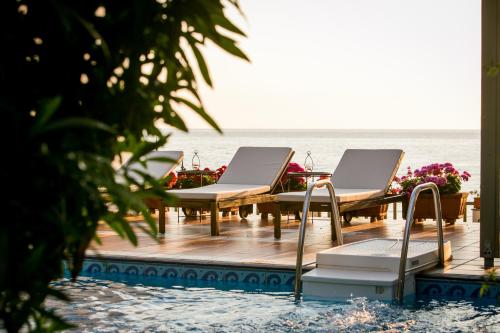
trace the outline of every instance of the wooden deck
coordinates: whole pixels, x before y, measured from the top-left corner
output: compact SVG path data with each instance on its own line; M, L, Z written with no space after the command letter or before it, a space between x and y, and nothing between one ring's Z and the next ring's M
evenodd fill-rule
M210 216L204 216L200 222L199 218L181 218L177 223L177 213L173 211L167 214L166 234L155 240L137 229L139 243L136 248L123 240L105 225L100 225L98 234L102 241L102 245L93 244L92 249L88 251L88 256L145 261L152 261L257 267L295 269L298 221L282 219L282 240L274 240L272 220L261 220L255 213L246 220L242 220L237 216L222 217L220 236L210 237ZM425 276L473 279L481 279L486 273L482 266L484 261L479 256L479 223L458 222L454 225L447 225L444 229L445 240L451 240L453 259L445 268L439 268L426 272ZM370 223L368 219L357 218L342 228L345 243L372 238L401 238L404 220L389 220ZM326 217L315 217L313 223L309 222L307 228L304 264L314 268L316 253L336 245L330 238L330 222ZM436 228L433 220L413 225L412 239L436 239ZM143 224L142 217L130 217L130 223L135 226ZM498 258L494 265L500 269Z

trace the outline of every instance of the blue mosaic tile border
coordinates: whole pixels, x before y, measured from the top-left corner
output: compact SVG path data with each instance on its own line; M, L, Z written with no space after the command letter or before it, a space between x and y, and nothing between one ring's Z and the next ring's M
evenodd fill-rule
M228 286L240 285L255 289L278 290L293 291L295 272L282 270L241 268L226 266L216 266L188 264L152 263L127 261L90 259L85 259L81 275L86 276L97 277L115 280L125 280L147 284L149 282L153 282L157 284L162 281L166 283L177 282L195 282L199 281L207 283L222 283Z
M125 261L113 259L85 259L81 275L98 278L151 285L171 285L176 283L190 285L202 284L206 286L216 286L220 288L239 288L251 290L278 291L293 292L295 275L294 271L260 268L246 268L227 266L220 266L153 262ZM500 303L500 282L488 282L489 286L484 295L480 297L480 289L484 282L469 280L416 277L416 299L424 300L429 299L465 300L483 303L496 304Z
M436 299L459 300L468 300L483 303L485 302L494 304L500 301L500 283L496 282L486 282L469 280L451 279L442 279L417 277L416 282L416 293L417 299ZM481 288L484 283L488 286L484 294L482 296L480 293Z

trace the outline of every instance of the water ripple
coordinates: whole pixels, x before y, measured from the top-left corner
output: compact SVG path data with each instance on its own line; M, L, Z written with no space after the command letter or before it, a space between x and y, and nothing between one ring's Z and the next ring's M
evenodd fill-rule
M67 292L73 301L69 304L48 300L48 306L56 308L58 313L78 326L77 332L271 332L430 332L500 332L500 308L493 306L476 306L467 302L421 302L411 307L400 307L381 302L371 301L361 298L344 303L333 303L308 301L296 305L290 293L276 292L245 292L241 290L220 290L213 288L200 288L177 286L168 288L126 284L89 278L80 278L75 284L67 280L58 281L54 286Z

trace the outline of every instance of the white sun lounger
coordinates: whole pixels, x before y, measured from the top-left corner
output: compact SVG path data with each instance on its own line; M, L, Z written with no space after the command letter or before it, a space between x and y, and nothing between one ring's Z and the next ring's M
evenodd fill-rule
M339 208L343 212L380 205L384 203L399 201L403 198L399 196L385 196L404 156L404 152L399 149L348 149L344 153L331 178L335 191L336 198ZM276 196L279 202L280 210L294 211L301 210L305 197L306 191L281 193ZM327 188L314 190L311 199L311 210L318 211L330 211L330 200ZM280 238L279 217L275 222L275 237Z
M141 173L147 174L156 180L160 180L168 176L182 161L184 157L184 153L181 151L153 151L143 156L147 159L143 166L143 164L139 162L134 162L128 167L130 176L138 181L142 181L143 177L142 177ZM168 159L172 160L168 162L163 160L154 160L156 159Z
M190 189L169 190L168 193L177 197L176 207L182 207L205 208L211 211L211 236L219 235L218 213L220 209L250 205L257 203L274 201L275 196L271 195L279 185L279 181L294 153L292 149L287 147L240 147L236 153L224 173L216 184Z

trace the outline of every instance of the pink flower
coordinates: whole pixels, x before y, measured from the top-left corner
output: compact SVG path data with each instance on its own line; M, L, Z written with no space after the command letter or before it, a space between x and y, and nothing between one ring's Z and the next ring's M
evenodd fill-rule
M428 176L424 178L423 183L430 182L435 183L438 187L441 186L445 185L447 182L447 180L445 178L437 176Z
M462 180L467 181L468 181L471 176L469 172L465 171L464 171L461 176L460 176Z
M417 185L429 182L435 183L438 187L440 192L444 194L451 193L456 193L460 190L462 181L468 181L471 176L469 172L465 171L460 174L458 170L454 168L452 164L448 162L444 163L433 163L422 167L412 172L411 167L407 168L407 174L394 180L401 188L402 192L406 193L409 195Z
M446 166L444 170L445 170L446 173L454 173L452 172L457 171L451 166Z

